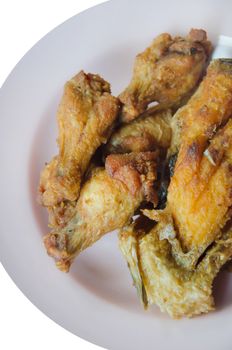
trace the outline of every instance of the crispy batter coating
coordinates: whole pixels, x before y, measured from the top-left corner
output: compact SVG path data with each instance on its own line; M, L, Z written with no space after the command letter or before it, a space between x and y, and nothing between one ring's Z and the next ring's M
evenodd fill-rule
M74 201L78 198L81 180L86 170L90 160L95 151L101 144L106 142L111 132L113 124L117 116L119 109L119 103L118 99L110 95L110 85L99 76L91 74L86 74L82 71L66 83L63 96L59 107L57 115L59 130L58 144L59 148L59 154L46 166L41 175L40 184L41 201L44 206L50 207L54 207L65 201Z
M157 225L147 234L142 234L135 230L134 224L120 231L119 240L119 246L127 262L140 299L144 306L155 304L159 306L162 312L166 312L173 318L190 317L208 312L214 309L214 301L212 293L212 287L213 281L222 266L232 258L232 230L230 225L224 233L220 240L216 241L208 251L194 271L189 271L178 265L172 255L172 247L166 239L160 240Z
M183 101L190 96L202 76L208 59L212 49L211 45L207 38L206 32L203 30L192 29L186 39L180 37L172 38L169 34L165 33L158 36L146 50L138 55L135 61L132 80L127 88L118 96L123 104L121 119L124 122L129 122L145 111L149 104L155 101L160 104L157 108L170 107L178 108Z
M158 148L162 148L166 149L170 146L172 134L172 131L170 126L172 114L170 110L163 111L159 111L151 115L145 115L142 117L135 120L128 124L122 126L116 131L112 135L106 146L106 154L117 154L121 153L138 152L152 151Z
M167 210L171 213L178 236L184 251L188 252L194 249L201 254L209 244L213 242L230 216L228 212L229 208L232 204L232 179L231 175L232 165L232 120L222 127L232 115L232 60L216 60L209 65L207 75L195 94L190 100L187 105L177 112L179 120L182 120L180 148L173 176L168 191L168 199Z
M75 214L64 228L55 228L52 232L45 236L44 241L48 254L52 256L56 261L58 268L64 271L68 271L71 264L75 257L83 250L90 246L108 232L118 229L129 223L134 213L140 205L146 198L147 194L144 190L143 182L149 181L156 178L156 173L155 164L156 154L149 153L147 161L144 154L144 169L142 169L142 159L139 163L139 170L135 169L132 177L139 171L141 184L133 194L125 184L129 182L125 180L127 175L130 181L131 174L125 175L124 181L119 180L109 176L104 168L97 168L92 171L92 174L83 186L75 209ZM149 179L146 179L148 163L149 161ZM127 163L131 163L131 160L127 161Z

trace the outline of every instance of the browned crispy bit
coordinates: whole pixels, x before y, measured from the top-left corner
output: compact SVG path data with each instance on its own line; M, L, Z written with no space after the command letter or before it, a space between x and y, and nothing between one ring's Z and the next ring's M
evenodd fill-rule
M61 271L66 272L68 271L71 265L72 261L72 259L70 259L68 252L67 254L68 235L64 233L62 234L57 235L56 233L51 233L49 234L44 236L44 244L47 250L47 253L55 259L57 267L61 270Z
M211 43L207 41L207 34L204 30L200 29L196 29L192 28L189 33L187 37L188 40L192 42L204 42L204 46L206 50L208 49L208 54L210 54L212 49ZM207 46L208 43L208 47Z
M154 182L157 178L156 169L156 162L158 155L158 151L154 152L138 152L140 153L133 152L128 154L116 155L110 155L106 158L106 162L105 164L106 170L110 176L124 183L132 194L133 196L137 192L142 188L146 200L152 202L156 205L157 203L157 195L154 186Z

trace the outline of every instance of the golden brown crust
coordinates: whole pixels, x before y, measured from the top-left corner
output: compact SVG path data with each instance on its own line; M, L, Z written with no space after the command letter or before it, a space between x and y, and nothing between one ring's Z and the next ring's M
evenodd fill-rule
M105 165L107 173L113 178L118 180L124 183L127 187L133 196L137 193L142 190L144 194L145 199L157 205L157 195L154 186L154 182L157 178L156 165L157 160L158 152L141 152L139 153L133 152L128 154L110 155L106 158L106 162Z
M151 45L144 52L137 55L134 66L133 77L128 87L121 93L119 97L123 105L121 118L123 122L129 122L145 111L149 103L156 101L161 105L157 108L170 107L178 107L192 92L197 85L204 71L206 63L212 50L211 44L207 40L206 33L202 30L195 29L191 31L186 39L179 37L173 38L167 33L162 34L155 39Z

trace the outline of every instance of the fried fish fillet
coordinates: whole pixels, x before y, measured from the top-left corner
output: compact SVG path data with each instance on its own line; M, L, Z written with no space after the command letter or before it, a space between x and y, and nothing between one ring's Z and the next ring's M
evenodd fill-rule
M153 186L156 176L156 163L157 153L153 152L124 155L115 155L109 156L106 160L106 170L103 168L97 168L93 170L90 177L83 186L75 208L75 213L73 217L64 228L54 228L52 232L45 236L44 241L48 254L54 258L59 269L63 271L68 271L71 264L75 257L83 250L90 246L108 232L118 229L129 223L136 210L144 200L149 200L156 203L157 198Z
M166 110L162 111L158 111L152 115L145 115L140 118L138 118L130 123L123 125L116 131L112 135L106 146L106 153L110 154L117 153L115 154L134 152L139 152L152 151L158 148L166 149L170 146L172 134L172 131L170 126L172 114L170 110Z
M155 101L159 103L158 108L163 107L172 107L176 108L180 106L184 100L189 97L197 85L203 74L207 62L212 49L211 43L207 39L206 31L202 30L192 29L186 38L178 37L172 38L169 34L165 33L158 36L146 50L138 55L135 61L132 80L127 88L118 96L123 104L121 119L124 122L129 122L145 111L150 103Z
M145 308L150 305L155 304L159 306L162 312L166 312L173 318L190 317L208 312L214 309L214 299L212 293L212 284L221 267L232 258L232 229L230 224L227 228L220 239L213 244L196 268L192 271L187 270L177 264L172 255L172 247L167 240L160 240L158 228L156 226L147 234L137 231L134 224L122 230L119 236L120 248L127 262L141 301Z
M59 129L59 135L58 139L59 153L50 163L46 165L41 175L39 189L41 197L41 201L44 206L49 207L51 211L55 206L58 211L67 204L66 201L75 201L78 197L82 178L88 166L90 160L95 151L102 143L106 143L119 110L120 104L117 98L113 97L110 93L110 84L97 75L86 74L82 71L66 83L63 96L58 109L57 117Z

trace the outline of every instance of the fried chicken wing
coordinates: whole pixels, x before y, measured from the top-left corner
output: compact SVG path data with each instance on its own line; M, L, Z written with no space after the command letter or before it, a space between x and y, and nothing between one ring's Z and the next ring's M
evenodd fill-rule
M52 208L58 206L58 211L66 201L75 201L78 197L82 178L86 170L90 160L95 151L101 144L106 142L112 130L112 126L117 116L119 109L119 100L110 94L110 85L99 76L91 74L86 74L82 71L66 83L63 96L58 111L57 115L59 130L58 144L59 148L59 154L46 166L41 175L40 186L41 201L44 206Z
M172 318L190 317L208 312L214 309L214 299L212 293L212 284L221 267L232 258L232 230L230 224L220 239L213 244L194 271L189 271L178 265L172 255L172 247L167 240L160 240L158 227L156 226L147 234L137 231L134 224L122 230L119 236L120 248L127 262L141 301L145 308L149 305L155 304L159 306L162 312L167 312Z
M202 30L192 29L186 39L180 37L172 38L169 34L165 33L158 36L146 50L138 55L135 61L132 80L127 88L118 96L123 104L121 119L124 122L129 122L145 111L149 104L154 101L159 103L158 108L179 107L184 100L189 97L198 84L199 80L202 76L207 62L212 49L211 44L207 39L206 31Z
M193 269L201 255L214 240L221 235L222 229L231 216L232 190L231 166L232 162L232 120L228 120L232 115L232 60L215 60L210 64L206 76L198 89L186 105L179 110L174 117L178 122L180 140L174 139L174 148L179 151L173 175L169 187L166 208L162 211L145 212L150 218L158 222L159 237L168 239L173 249L173 255L178 263L186 268Z
M106 153L110 154L117 153L115 154L134 152L139 152L152 151L158 148L162 148L166 149L170 146L172 134L172 131L170 126L172 114L170 110L166 110L164 111L159 111L151 115L146 115L140 118L138 118L130 123L122 126L116 131L112 135L106 146Z
M209 67L207 75L197 91L186 106L178 112L182 124L180 147L176 165L168 191L168 209L172 216L178 232L178 237L185 252L195 249L201 254L206 248L220 233L221 229L230 216L228 212L232 202L231 192L232 188L231 166L232 162L232 121L227 121L232 115L232 60L215 60Z
M157 155L154 151L145 153L124 155L115 155L109 156L106 160L106 170L103 168L97 168L93 170L90 177L83 186L75 210L75 214L64 228L55 228L52 232L45 236L44 241L48 254L55 258L58 268L64 271L68 271L71 264L75 257L83 250L90 246L108 232L121 228L129 222L137 209L144 200L156 201L156 194L153 188L153 184L156 179L156 161Z

